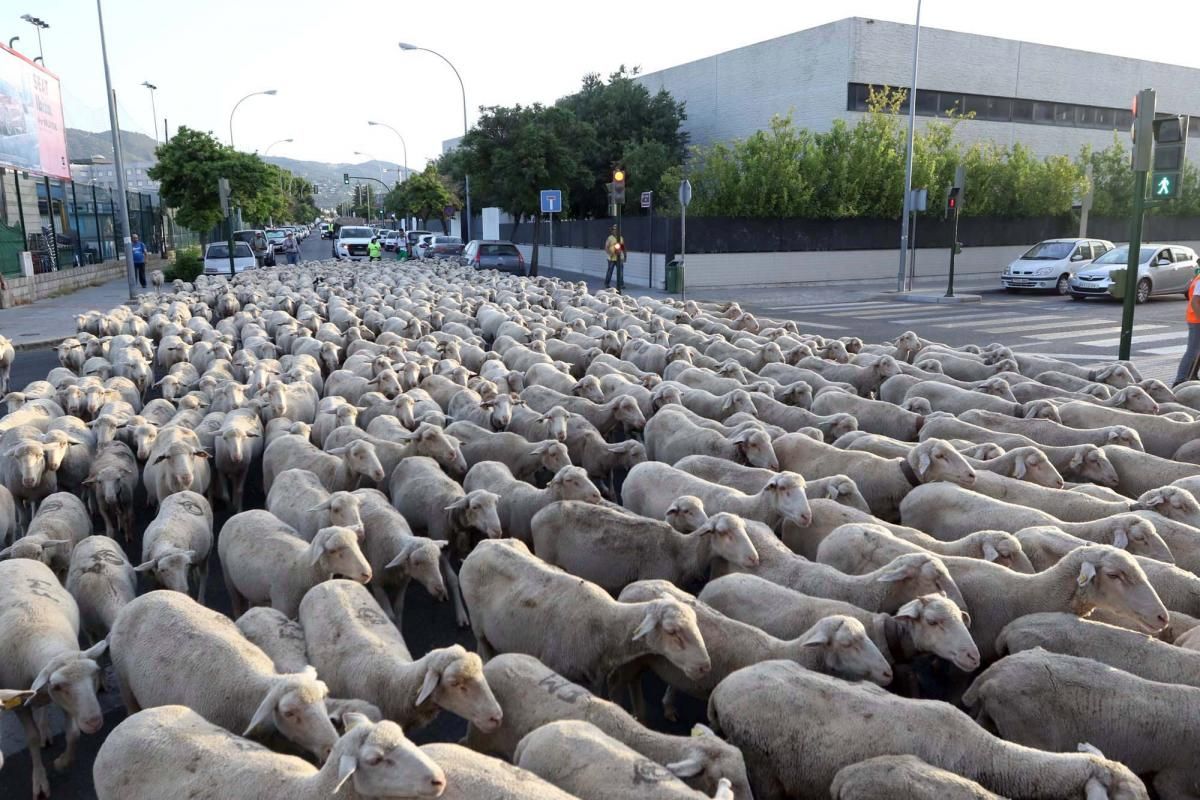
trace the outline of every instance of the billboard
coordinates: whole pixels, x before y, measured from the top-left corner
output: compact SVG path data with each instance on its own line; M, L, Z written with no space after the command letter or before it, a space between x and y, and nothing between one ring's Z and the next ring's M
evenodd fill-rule
M0 167L8 167L52 177L70 178L60 88L57 77L9 48L0 44Z

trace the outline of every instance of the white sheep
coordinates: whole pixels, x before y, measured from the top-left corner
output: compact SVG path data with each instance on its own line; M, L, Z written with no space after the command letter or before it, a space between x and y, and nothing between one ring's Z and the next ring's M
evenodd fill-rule
M163 501L155 518L145 529L142 545L142 561L136 568L136 572L151 573L158 587L194 596L202 605L205 599L210 555L213 541L213 515L210 504L203 496L191 491L184 491L170 496Z
M823 538L817 547L815 560L835 567L849 574L859 574L876 568L903 554L925 552L943 556L956 556L986 560L1018 572L1031 573L1036 571L1015 536L1001 531L978 531L953 542L943 542L911 529L867 522L841 524Z
M644 434L648 459L672 464L686 456L698 454L716 456L758 467L778 469L779 463L770 438L763 431L748 428L728 437L693 423L684 413L667 406L654 415L646 424Z
M556 501L574 500L598 505L602 499L599 491L580 467L565 467L559 471L543 490L516 479L503 463L486 461L478 463L469 470L463 482L463 487L468 493L480 490L489 491L499 496L498 513L504 534L527 543L531 543L531 520L537 512Z
M189 490L204 494L208 491L211 478L207 451L202 448L199 438L193 431L181 426L172 425L161 429L152 446L143 475L148 504L159 505L169 494Z
M292 527L300 538L310 543L321 528L333 526L361 529L360 498L349 491L328 491L315 474L306 469L286 469L276 477L267 496L267 511Z
M138 464L134 454L125 443L112 441L100 446L92 463L88 477L82 482L91 489L94 503L104 520L106 536L113 538L118 533L122 534L126 542L131 542L134 534L134 496L139 478Z
M91 519L82 501L70 493L58 492L47 496L30 522L25 536L0 552L0 558L28 559L43 562L62 580L66 577L73 549L92 533Z
M786 520L804 528L811 522L811 514L803 477L794 472L777 473L751 494L718 484L663 463L648 461L635 466L625 480L622 491L623 504L632 512L654 518L661 518L675 498L686 495L698 497L709 514L725 511L745 518L759 521L778 529Z
M391 475L389 489L392 505L403 515L413 530L435 540L448 542L452 551L461 558L466 556L479 538L499 538L503 533L499 510L500 494L486 489L466 490L443 472L433 459L419 456L403 460Z
M579 800L530 772L502 761L455 744L443 743L421 745L421 751L432 759L446 775L446 791L439 796L444 800L478 800L483 797L492 800Z
M234 513L242 511L244 491L252 462L262 455L264 449L262 422L252 409L238 408L226 414L214 439L215 472L224 496L229 499Z
M291 434L280 436L269 443L263 455L263 488L269 495L276 476L287 469L304 469L315 475L328 492L352 490L364 478L376 482L384 480L387 473L377 454L375 445L368 441L354 441L327 451L323 451L312 445L307 436Z
M458 421L446 427L446 433L459 441L463 455L469 467L481 461L499 461L507 466L517 479L532 483L538 473L544 470L552 474L572 464L566 444L553 439L531 442L517 433L489 431L470 421Z
M104 640L121 608L135 598L137 585L135 572L122 548L112 539L102 536L89 536L77 545L72 553L65 586L75 600L79 610L81 629L87 641L93 645Z
M348 528L336 527L323 528L309 544L296 535L296 531L264 510L252 510L232 516L223 526L218 541L218 552L235 619L249 606L267 604L291 617L295 616L304 594L315 585L336 575L345 575L365 584L373 578L371 568L359 547L357 532Z

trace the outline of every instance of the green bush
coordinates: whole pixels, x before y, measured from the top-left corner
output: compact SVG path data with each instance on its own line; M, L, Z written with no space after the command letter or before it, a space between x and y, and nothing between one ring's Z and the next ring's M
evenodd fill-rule
M165 281L170 282L178 279L187 282L193 282L203 271L204 266L199 248L186 248L177 251L174 263L164 271Z

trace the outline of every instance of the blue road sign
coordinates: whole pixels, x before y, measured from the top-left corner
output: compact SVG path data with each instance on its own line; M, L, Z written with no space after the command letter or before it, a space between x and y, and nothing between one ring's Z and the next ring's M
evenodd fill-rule
M561 190L540 190L540 205L542 213L560 213L562 210Z

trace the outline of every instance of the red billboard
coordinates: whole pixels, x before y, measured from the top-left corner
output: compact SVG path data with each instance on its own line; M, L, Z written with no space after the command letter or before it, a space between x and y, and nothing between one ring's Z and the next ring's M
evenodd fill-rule
M70 178L59 80L56 76L13 50L0 45L0 166L58 178Z

